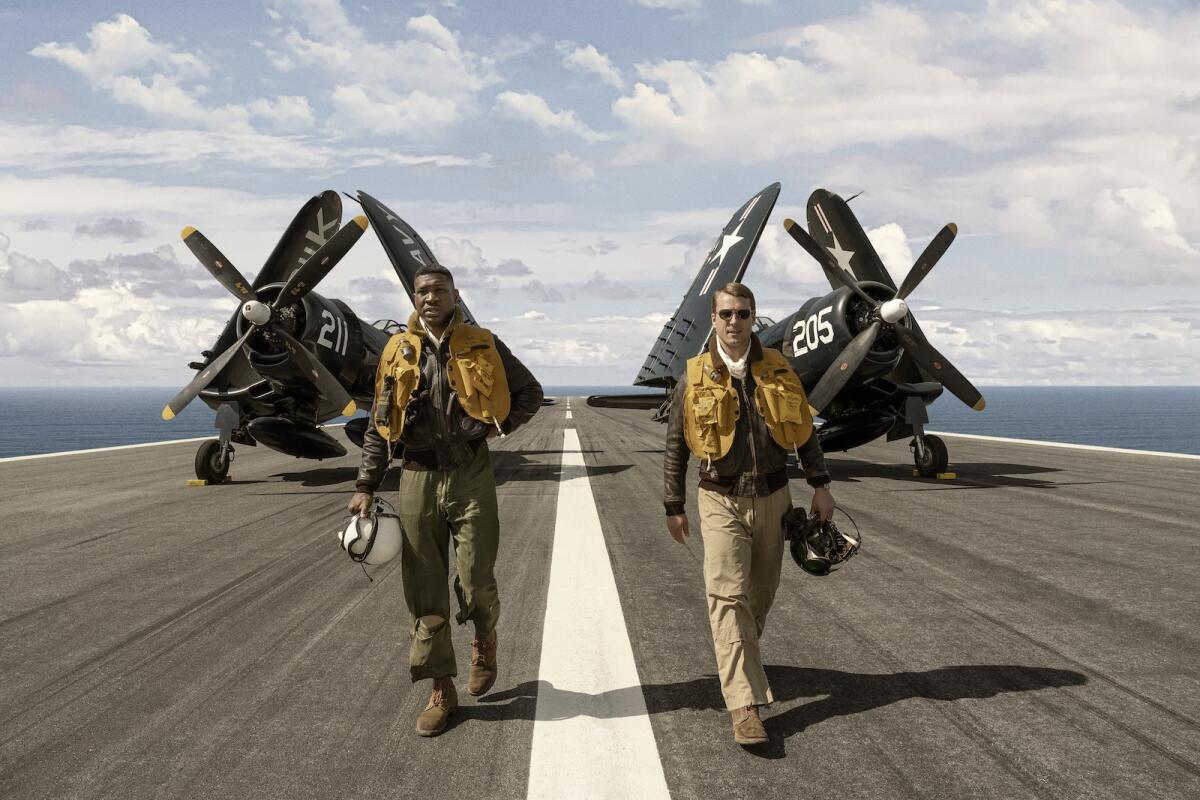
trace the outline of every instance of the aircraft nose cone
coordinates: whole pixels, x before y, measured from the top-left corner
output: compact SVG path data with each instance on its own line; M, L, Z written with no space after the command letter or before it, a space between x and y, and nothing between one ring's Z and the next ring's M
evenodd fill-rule
M880 317L885 321L889 323L894 323L905 317L908 313L908 307L903 299L895 298L882 304L880 308Z
M253 324L258 326L265 325L270 319L271 314L269 306L256 300L247 302L242 306L242 313L246 320Z

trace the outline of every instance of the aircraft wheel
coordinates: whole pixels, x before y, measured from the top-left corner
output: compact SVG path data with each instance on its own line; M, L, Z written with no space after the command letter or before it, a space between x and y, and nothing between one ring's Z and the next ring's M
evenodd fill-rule
M940 473L945 472L948 465L948 451L944 441L934 435L927 435L923 437L924 449L924 457L919 457L914 447L914 463L920 475L926 478L934 478Z
M198 479L206 480L211 484L218 484L224 482L229 470L232 447L227 449L225 457L222 459L220 441L216 439L211 439L203 442L196 453L195 464L195 472Z

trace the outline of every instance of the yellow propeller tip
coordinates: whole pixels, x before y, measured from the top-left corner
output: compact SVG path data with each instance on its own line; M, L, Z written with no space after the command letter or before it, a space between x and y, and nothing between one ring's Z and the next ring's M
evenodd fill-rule
M351 416L356 412L357 408L356 404L352 399L342 411L342 416Z
M368 218L364 215L359 215L353 218L353 222L359 226L363 231L367 230L368 226Z
M958 229L957 225L951 221L947 226L953 234L957 235Z
M165 406L162 412L162 419L166 421L170 421L176 416L169 406Z
M783 222L783 227L784 225L785 230L789 230L796 224L795 221L790 218L786 218Z
M191 226L187 226L182 229L181 234L181 239L185 240L194 233L197 232L195 228Z
M985 399L981 397L977 403L972 406L973 410L978 411L984 410L986 403Z

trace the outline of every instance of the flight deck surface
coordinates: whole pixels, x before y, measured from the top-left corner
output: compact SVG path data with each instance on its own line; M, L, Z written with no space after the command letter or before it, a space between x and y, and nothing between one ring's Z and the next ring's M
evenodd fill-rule
M863 552L833 576L814 579L787 560L764 640L764 659L777 702L763 713L771 744L749 751L734 744L717 683L703 588L694 474L688 479L693 538L680 547L666 533L661 502L663 429L643 411L594 409L575 398L543 408L526 428L492 445L501 510L499 678L491 694L475 699L464 692L470 631L455 626L461 707L446 734L427 740L412 733L430 685L409 683L408 622L397 569L383 567L371 583L335 544L358 464L358 452L318 464L240 445L226 486L188 487L196 444L185 443L0 462L0 797L494 798L668 796L676 798L821 797L1182 798L1200 796L1200 460L971 439L946 434L955 480L916 479L903 441L829 454L835 499L850 510L866 537ZM798 477L791 485L796 503L808 503L809 489Z

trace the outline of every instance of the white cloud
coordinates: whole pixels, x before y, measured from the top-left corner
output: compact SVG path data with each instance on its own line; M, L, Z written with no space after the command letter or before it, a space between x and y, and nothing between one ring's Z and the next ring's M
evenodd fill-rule
M596 173L594 167L582 158L567 152L561 152L554 155L551 160L551 164L557 173L570 180L592 180L596 178Z
M1200 170L1200 101L1188 76L1200 73L1200 11L1192 7L1154 11L1097 0L1063 0L1051 3L991 3L973 11L953 14L887 4L758 38L760 44L785 48L782 53L735 52L710 62L667 60L638 64L639 81L612 108L631 136L617 164L659 163L670 159L719 164L772 162L785 159L831 188L870 188L877 207L904 215L904 225L935 226L952 219L970 234L1003 234L1016 244L1034 247L1072 243L1073 251L1088 258L1092 279L1115 282L1129 281L1131 260L1139 280L1157 283L1200 280L1200 199L1193 187ZM754 131L753 146L746 146L746 131Z
M594 131L579 119L575 112L570 110L554 111L543 98L536 94L506 91L499 94L496 99L496 108L503 114L512 118L532 122L545 132L560 131L574 134L589 142L601 141L607 138L605 134Z
M300 96L279 96L275 100L259 99L247 103L247 109L251 114L265 119L277 128L291 130L308 127L314 124L315 116L307 98Z
M281 66L289 67L294 63L316 66L338 83L331 96L340 113L348 115L356 125L374 133L413 135L425 130L454 124L475 113L475 99L482 90L498 82L494 59L462 47L459 35L428 14L407 20L408 39L373 40L368 31L353 23L338 0L279 0L273 7L294 24L282 34L281 45L285 51ZM345 75L370 76L370 83L345 84Z
M0 123L0 168L25 171L58 171L68 169L167 166L190 171L217 164L232 164L272 170L334 170L380 166L489 167L493 158L487 153L468 156L440 153L397 152L387 147L335 147L327 139L242 132L203 131L168 128L153 129L124 127L104 129L72 125Z
M398 94L385 87L361 85L345 85L334 88L332 100L337 111L357 128L376 134L406 134L453 125L461 119L462 110L454 98L434 96L419 90L414 90L405 95Z
M80 74L96 89L108 91L118 103L138 108L155 118L226 131L251 132L250 118L255 115L268 118L277 128L312 124L312 114L303 98L289 97L253 100L248 104L204 105L200 100L207 88L194 82L210 76L211 68L200 56L154 40L149 31L130 15L118 14L112 21L95 23L87 35L90 43L86 51L72 44L42 43L30 51L30 55L53 60Z
M30 52L34 56L52 59L79 73L95 86L109 88L118 77L146 69L153 69L176 79L203 78L209 74L209 67L196 55L176 50L170 46L153 40L149 32L132 17L125 14L119 14L111 21L96 23L87 35L91 46L84 52L74 45L51 42L41 43Z
M595 75L604 83L618 89L624 88L624 81L618 69L613 66L608 56L601 53L592 45L578 46L571 42L564 41L556 43L556 50L563 56L562 63L568 69L579 73Z
M1196 332L1200 327L1200 304L1166 304L1148 309L1127 310L1053 311L1034 313L1012 313L974 309L917 309L913 310L930 342L976 385L1193 385L1200 382L1200 363L1193 357Z
M618 363L617 356L606 343L573 339L560 339L550 341L527 339L521 341L519 351L521 360L530 367L549 366L557 367L568 366L606 366Z
M648 9L657 10L692 11L700 8L702 4L702 0L633 0L634 4Z
M545 313L534 310L530 310L516 316L516 319L535 321L544 321L550 318Z
M906 234L898 223L889 223L879 227L867 230L866 233L876 252L888 270L897 286L902 282L914 262L913 254Z

